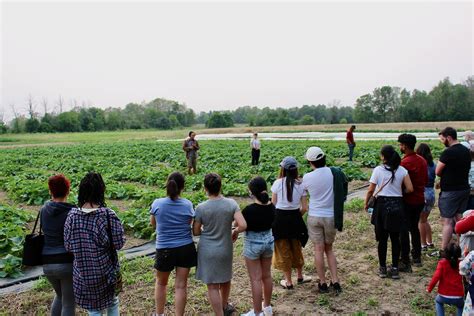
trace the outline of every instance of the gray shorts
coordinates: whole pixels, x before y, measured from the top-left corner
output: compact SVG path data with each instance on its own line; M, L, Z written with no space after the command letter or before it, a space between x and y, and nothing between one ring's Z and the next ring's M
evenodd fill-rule
M457 214L461 214L466 210L469 197L470 190L464 190L460 191L447 191L441 192L439 197L438 204L440 211L441 217L446 218L454 218Z

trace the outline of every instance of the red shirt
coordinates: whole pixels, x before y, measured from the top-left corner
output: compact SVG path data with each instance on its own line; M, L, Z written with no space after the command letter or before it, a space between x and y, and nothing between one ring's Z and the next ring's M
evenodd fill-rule
M420 156L415 153L406 154L401 161L401 165L407 170L413 185L414 191L408 194L404 194L404 201L408 204L413 205L417 205L424 204L425 200L424 193L425 187L428 182L428 174L427 163L424 158Z
M458 234L462 234L466 233L470 231L474 231L474 212L471 212L469 215L463 218L456 223L455 228L455 233Z
M346 140L348 144L354 144L353 132L349 130L348 132L347 130L346 136Z
M439 261L435 272L427 288L430 293L439 281L438 290L438 294L446 296L451 296L464 297L464 290L462 281L462 277L459 273L459 269L453 269L450 264L448 260L443 258Z

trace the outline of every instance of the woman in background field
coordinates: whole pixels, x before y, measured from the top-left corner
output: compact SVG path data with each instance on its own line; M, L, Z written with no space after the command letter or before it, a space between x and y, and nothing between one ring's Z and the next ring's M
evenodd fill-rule
M40 212L42 229L44 234L44 246L42 252L43 271L47 279L51 284L56 294L51 306L51 316L68 316L75 315L75 305L73 287L73 255L65 250L64 243L64 225L67 217L74 205L67 203L68 196L70 191L70 182L64 175L60 174L48 178L48 185L51 196L51 200L45 203Z
M232 275L233 247L233 243L237 238L239 233L245 231L247 226L237 203L232 199L226 198L221 195L221 178L218 174L210 173L205 176L204 183L204 187L208 196L208 200L198 205L195 212L195 216L193 226L193 231L194 235L200 235L200 240L198 244L198 263L196 271L196 279L200 280L206 284L208 289L208 297L214 312L217 316L230 315L236 310L228 301L230 292ZM232 225L235 220L236 226L233 230Z
M164 315L168 279L172 271L176 269L175 290L175 315L184 315L187 296L187 281L190 268L196 266L197 262L197 254L193 241L191 231L191 224L194 212L192 203L189 200L179 197L184 188L185 180L183 175L178 172L174 172L167 178L166 188L168 197L164 198L156 199L153 203L150 210L152 226L156 228L156 254L155 258L156 280L155 289L156 315Z
M274 218L275 209L270 200L267 190L267 182L261 177L255 177L249 183L248 187L254 199L254 203L247 206L242 212L247 224L247 229L245 233L245 238L243 254L244 256L251 283L252 296L254 308L246 314L246 316L261 315L267 316L272 315L271 299L272 291L271 265L274 246L274 241L272 233L272 225Z
M434 163L430 148L427 143L420 143L416 151L417 154L421 156L426 160L428 167L428 182L425 188L424 197L425 195L425 205L423 210L420 215L419 227L420 233L422 250L426 251L430 248L434 248L432 240L432 232L428 217L435 204L435 190L434 188L436 175L435 173L436 167L436 163Z
M125 242L124 231L121 223L114 211L106 207L104 196L106 187L100 174L91 171L81 181L79 186L78 203L79 207L71 210L65 223L64 234L65 248L74 255L73 284L76 303L88 311L89 315L96 316L105 313L109 316L119 315L119 301L115 286L120 282L120 268L116 251L122 248Z

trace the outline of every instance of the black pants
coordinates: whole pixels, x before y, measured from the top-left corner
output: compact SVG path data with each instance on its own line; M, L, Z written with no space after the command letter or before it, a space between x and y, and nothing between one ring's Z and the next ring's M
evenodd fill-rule
M420 259L421 255L421 245L420 234L418 226L420 215L424 207L424 204L416 205L405 204L403 215L403 220L402 229L400 233L401 251L401 256L403 263L410 263L410 234L411 236L411 244L413 251L412 255L414 259Z
M252 152L252 165L257 165L259 164L260 150L254 149L253 147Z
M379 233L378 251L379 263L381 267L386 267L387 246L388 238L390 237L392 248L392 266L398 268L399 259L400 253L400 241L399 232L389 232L384 230Z

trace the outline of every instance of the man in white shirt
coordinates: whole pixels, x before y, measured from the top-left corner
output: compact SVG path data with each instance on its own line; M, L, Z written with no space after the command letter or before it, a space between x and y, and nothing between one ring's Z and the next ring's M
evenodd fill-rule
M304 175L303 180L303 187L308 193L310 197L309 204L309 210L307 224L309 237L313 243L315 254L315 264L320 282L318 286L320 293L326 293L329 291L326 283L324 257L325 253L331 274L332 281L331 284L337 295L342 291L337 274L337 264L335 255L332 246L335 240L336 230L334 220L334 206L333 175L330 168L326 167L326 158L324 152L318 147L310 147L307 151L305 156L309 163L313 171Z
M259 164L260 150L260 140L257 139L258 135L256 132L253 135L253 137L250 142L251 151L252 157L252 165L257 165Z

